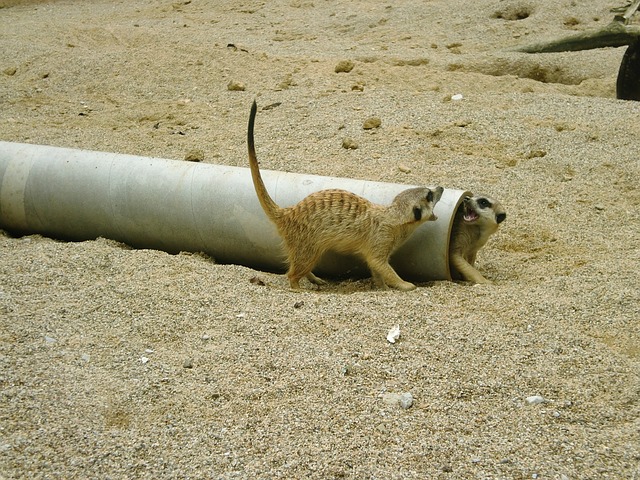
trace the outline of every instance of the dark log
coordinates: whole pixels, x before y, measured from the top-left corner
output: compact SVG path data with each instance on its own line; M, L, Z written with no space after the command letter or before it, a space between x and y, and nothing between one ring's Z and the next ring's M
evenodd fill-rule
M607 47L618 47L631 44L640 38L640 28L631 26L627 26L617 21L613 21L608 25L599 30L582 33L548 42L543 42L524 46L516 49L515 51L526 53L547 53L586 50Z
M616 97L619 99L640 101L640 39L637 39L629 45L623 56L618 74L616 85Z

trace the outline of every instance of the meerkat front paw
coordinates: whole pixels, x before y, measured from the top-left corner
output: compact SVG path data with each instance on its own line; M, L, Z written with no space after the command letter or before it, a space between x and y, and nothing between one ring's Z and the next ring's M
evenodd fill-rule
M415 290L417 286L410 282L407 282L403 281L403 282L393 286L395 288L402 291L408 291Z

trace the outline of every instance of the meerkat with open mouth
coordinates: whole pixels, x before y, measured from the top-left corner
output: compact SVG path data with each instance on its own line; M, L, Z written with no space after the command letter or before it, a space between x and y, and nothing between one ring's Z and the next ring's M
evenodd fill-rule
M499 226L506 218L506 214L501 204L495 200L485 196L478 195L465 198L456 213L453 225L449 253L453 277L476 283L491 284L474 266L477 253L486 243L491 235L497 231Z
M321 191L310 194L294 206L283 208L279 207L268 193L261 177L254 145L254 126L257 106L254 100L251 110L248 127L248 154L253 183L260 203L267 216L276 226L286 248L289 266L287 274L292 289L300 289L300 280L304 277L318 286L326 283L311 272L324 253L330 250L345 254L355 254L362 257L370 269L375 283L382 288L390 287L405 291L416 289L414 284L401 279L389 263L389 257L411 234L419 226L425 222L438 219L432 210L443 194L443 187L430 188L426 187L410 188L397 195L389 206L378 205L348 191L334 189Z

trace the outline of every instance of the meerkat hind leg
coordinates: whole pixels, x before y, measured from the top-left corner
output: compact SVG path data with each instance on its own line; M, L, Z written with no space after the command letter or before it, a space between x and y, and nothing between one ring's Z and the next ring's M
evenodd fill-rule
M389 264L387 260L375 259L367 259L367 263L372 273L374 280L377 284L395 288L404 291L414 290L416 287L413 283L402 280L395 271Z
M289 280L291 289L296 290L300 290L300 281L303 277L307 276L307 272L300 268L295 264L291 264L291 265L287 273L287 276Z
M319 259L320 254L316 252L303 251L299 251L294 254L290 254L289 263L289 269L287 273L290 283L292 289L300 289L299 281L304 277L316 285L324 284L324 281L315 276L312 272L313 269Z
M372 279L376 287L382 290L388 290L389 288L385 283L383 279L377 272L372 270L371 272L372 276Z
M306 277L312 283L319 286L322 285L327 285L326 281L316 276L313 272L309 272Z

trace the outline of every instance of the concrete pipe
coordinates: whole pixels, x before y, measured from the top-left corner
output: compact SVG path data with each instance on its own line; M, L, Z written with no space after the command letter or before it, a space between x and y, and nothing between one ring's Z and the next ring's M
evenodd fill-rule
M279 271L285 267L281 241L274 226L263 213L254 190L249 169L244 168L16 143L0 142L0 227L15 234L37 233L66 240L79 241L104 237L123 242L137 248L152 248L174 253L182 251L205 252L221 263L237 263L255 268ZM453 217L467 191L446 189L436 208L437 221L424 223L393 256L391 263L402 277L419 281L451 279L448 257L448 248ZM327 188L339 188L351 191L376 203L388 204L396 194L410 186L404 185L263 170L264 182L275 201L282 206L292 205L310 193ZM321 276L361 276L369 273L359 260L331 254L323 259L317 270Z

